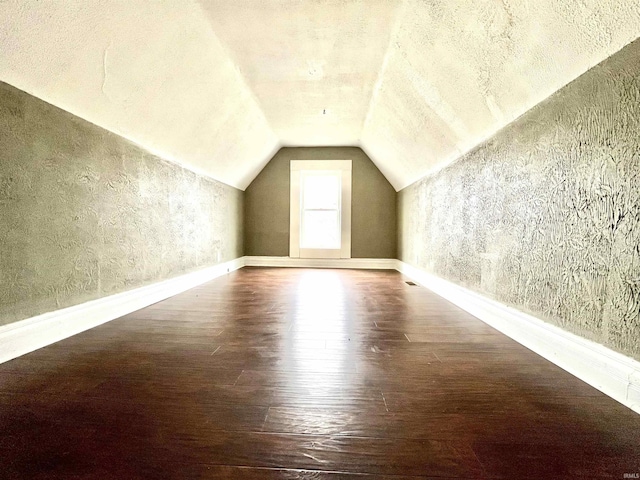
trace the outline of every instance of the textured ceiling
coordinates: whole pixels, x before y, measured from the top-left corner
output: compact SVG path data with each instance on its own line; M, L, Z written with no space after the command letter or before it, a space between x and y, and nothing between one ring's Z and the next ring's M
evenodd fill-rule
M217 35L242 73L264 111L268 121L284 146L310 146L359 145L363 124L390 39L394 23L401 6L400 1L380 0L347 1L343 0L309 1L275 0L268 1L244 0L202 0L202 4Z
M10 0L0 3L0 79L61 108L134 141L162 156L239 188L245 188L277 150L278 142L253 94L220 43L200 6L188 0Z
M90 121L130 139L163 156L239 188L245 188L280 146L359 145L365 150L397 190L451 162L546 97L640 35L640 0L439 0L163 0L5 0L0 3L0 79Z
M640 0L407 0L391 42L362 135L362 146L394 186L399 189L451 162L575 78L640 36Z

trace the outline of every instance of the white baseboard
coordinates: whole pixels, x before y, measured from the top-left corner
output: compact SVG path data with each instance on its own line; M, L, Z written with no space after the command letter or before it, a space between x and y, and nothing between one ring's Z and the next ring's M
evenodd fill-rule
M640 362L609 349L599 344L575 335L532 316L509 307L400 261L397 261L397 270L403 274L466 311L533 351L638 413L640 413Z
M246 266L318 268L395 269L493 327L528 348L640 414L640 362L497 302L405 263L394 259L303 259L284 257L263 257L247 256L154 284L44 314L0 327L0 364L7 361L153 304L230 272Z
M127 291L40 315L0 327L0 363L13 359L71 336L150 305L240 268L244 266L244 257L233 260L161 282Z
M245 256L245 266L280 267L309 268L337 268L360 269L380 269L395 270L397 265L397 259L378 259L360 258L338 259L312 259L270 256Z

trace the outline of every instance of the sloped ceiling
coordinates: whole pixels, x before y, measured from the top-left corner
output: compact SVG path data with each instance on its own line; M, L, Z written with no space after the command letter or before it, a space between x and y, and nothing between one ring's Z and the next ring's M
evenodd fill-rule
M451 162L580 75L638 37L640 33L640 0L407 0L397 29L393 36L362 134L362 146L397 190Z
M0 79L61 108L132 140L157 154L236 187L245 188L278 148L278 140L238 69L229 58L199 5L188 0L10 0L0 3Z
M446 165L542 100L640 35L640 0L287 0L47 0L6 0L0 3L0 79L92 122L128 138L165 157L244 190L279 146L355 145L364 149L397 190Z

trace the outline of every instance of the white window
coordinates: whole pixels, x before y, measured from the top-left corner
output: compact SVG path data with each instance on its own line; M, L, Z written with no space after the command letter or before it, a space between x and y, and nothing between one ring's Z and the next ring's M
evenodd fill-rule
M303 161L293 160L291 164L290 241L290 256L302 258L351 258L351 160Z

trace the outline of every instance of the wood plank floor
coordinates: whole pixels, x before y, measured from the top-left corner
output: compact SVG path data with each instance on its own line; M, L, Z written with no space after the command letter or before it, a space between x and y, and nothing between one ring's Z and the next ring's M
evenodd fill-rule
M326 479L530 479L623 478L640 472L640 416L607 397L425 289L407 284L398 272L377 271L246 268L165 301L0 366L0 479Z

